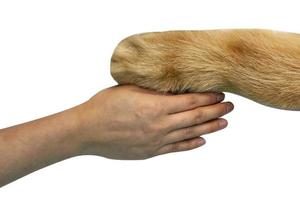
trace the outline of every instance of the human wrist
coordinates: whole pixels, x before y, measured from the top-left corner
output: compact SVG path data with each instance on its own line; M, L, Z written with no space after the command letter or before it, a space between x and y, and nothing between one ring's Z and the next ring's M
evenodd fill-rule
M98 142L102 135L98 133L95 139L94 134L95 132L99 132L99 127L94 127L95 122L96 123L101 120L98 115L96 118L93 111L96 109L91 105L90 100L68 110L64 111L65 119L70 122L67 126L65 134L66 134L66 137L69 137L70 147L72 147L72 152L71 150L73 156L93 154L93 147L96 139Z
M82 127L83 126L81 118L79 108L81 106L76 106L76 107L69 109L57 114L56 119L62 126L61 127L61 133L60 142L64 147L64 152L61 153L63 153L65 157L72 157L76 156L81 155L84 149L85 144L85 140Z

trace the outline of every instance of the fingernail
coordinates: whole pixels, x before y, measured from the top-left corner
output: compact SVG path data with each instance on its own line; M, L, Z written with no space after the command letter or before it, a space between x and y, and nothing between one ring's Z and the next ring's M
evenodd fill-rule
M196 143L198 144L196 145L201 145L205 144L205 140L203 139L198 139Z
M232 111L234 109L234 105L230 102L228 102L227 111L228 112Z
M225 128L227 125L228 124L226 120L222 119L219 121L219 125L221 128Z
M217 95L217 101L220 101L224 100L225 96L224 93L220 93L218 94Z

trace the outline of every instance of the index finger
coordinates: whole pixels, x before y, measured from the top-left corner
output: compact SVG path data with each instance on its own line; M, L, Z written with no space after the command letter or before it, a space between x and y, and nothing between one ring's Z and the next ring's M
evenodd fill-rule
M164 105L166 110L168 114L172 114L189 110L202 106L205 106L218 103L224 100L225 95L223 94L225 93L209 92L204 92L202 93L192 93L175 95L167 96L166 97L164 101Z

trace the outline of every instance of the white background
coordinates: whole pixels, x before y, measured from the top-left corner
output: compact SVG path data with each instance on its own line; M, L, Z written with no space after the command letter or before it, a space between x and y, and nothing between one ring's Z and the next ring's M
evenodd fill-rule
M119 41L129 35L141 32L180 29L252 28L265 28L285 31L300 32L300 11L296 1L229 1L208 0L204 1L144 1L140 0L78 1L74 0L28 1L0 1L0 124L2 128L34 119L60 111L76 105L88 99L98 91L116 84L109 74L110 58L113 50ZM229 126L225 130L206 136L207 144L199 149L183 153L170 154L142 161L116 161L94 156L86 156L69 159L45 168L18 180L0 189L0 200L26 199L34 200L71 199L103 199L107 200L114 199L146 200L159 199L228 199L232 200L273 199L300 199L300 165L299 160L300 148L299 121L300 113L269 108L235 95L227 94L226 100L232 101L235 105L235 111L228 115Z

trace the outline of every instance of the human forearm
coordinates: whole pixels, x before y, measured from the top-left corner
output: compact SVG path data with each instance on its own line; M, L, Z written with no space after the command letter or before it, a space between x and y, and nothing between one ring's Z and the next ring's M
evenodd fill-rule
M0 187L10 182L34 171L49 165L73 156L79 152L79 139L76 135L76 127L78 126L77 119L77 115L73 108L47 117L0 130Z

